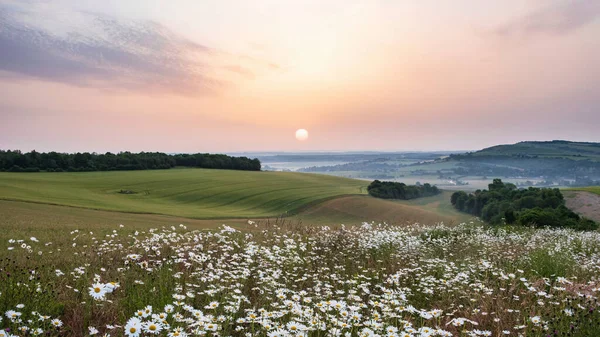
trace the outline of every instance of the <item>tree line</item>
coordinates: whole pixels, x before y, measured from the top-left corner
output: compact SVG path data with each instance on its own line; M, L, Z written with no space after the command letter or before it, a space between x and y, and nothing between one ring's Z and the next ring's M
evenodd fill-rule
M539 227L566 227L584 230L597 229L599 225L591 220L583 218L566 207L564 198L559 189L539 188L517 189L516 185L509 183L503 183L501 179L494 179L492 184L488 185L489 190L479 190L468 194L463 191L453 193L451 197L451 203L457 210L474 215L493 225L504 224L512 224L526 226L533 225Z
M367 188L369 194L374 197L386 199L396 199L407 200L416 198L436 195L440 193L440 191L437 186L433 186L428 183L421 185L406 185L404 183L374 180Z
M109 152L102 154L84 152L71 154L54 152L42 153L35 151L24 153L18 150L10 151L0 150L0 171L19 172L37 172L41 171L54 172L110 171L119 170L140 170L169 169L177 166L202 168L256 171L261 171L261 164L259 160L245 157L235 157L222 154L212 154L204 153L171 155L158 152L142 152L138 153L122 152L115 154Z

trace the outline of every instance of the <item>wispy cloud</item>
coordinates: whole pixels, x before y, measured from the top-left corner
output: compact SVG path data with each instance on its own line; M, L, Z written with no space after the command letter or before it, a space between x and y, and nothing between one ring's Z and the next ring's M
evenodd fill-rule
M46 80L85 86L94 86L146 91L154 89L185 94L202 94L213 93L231 81L231 76L223 75L223 70L249 79L255 75L246 66L231 63L227 54L183 38L155 21L129 21L95 13L70 11L63 9L52 13L45 7L30 3L26 6L0 5L0 70Z
M572 0L570 1L563 1L557 4L543 8L496 28L493 32L498 35L503 36L525 37L538 34L555 35L566 34L576 30L592 22L600 17L600 1L590 0Z

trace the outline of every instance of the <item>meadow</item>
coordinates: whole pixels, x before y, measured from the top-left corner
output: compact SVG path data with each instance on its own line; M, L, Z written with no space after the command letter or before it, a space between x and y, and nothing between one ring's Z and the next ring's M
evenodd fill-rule
M0 200L0 336L269 336L419 337L436 336L600 336L600 315L597 309L600 268L600 233L511 227L490 227L451 208L448 190L436 196L406 201L384 200L360 194L366 182L319 175L264 172L231 172L196 169L132 172L0 174L0 192L13 200ZM287 212L288 217L267 219L263 216ZM189 213L205 219L188 218ZM123 188L133 194L119 193ZM279 197L289 201L276 203Z
M0 199L34 202L122 212L162 214L190 218L215 218L270 217L290 214L299 208L341 195L366 193L367 182L323 175L282 172L259 172L203 169L172 169L170 170L94 172L70 173L0 173Z
M32 236L15 230L2 232L0 268L0 310L3 314L1 336L382 336L597 336L600 332L600 314L597 309L598 278L600 266L600 234L596 232L576 232L568 230L537 230L526 228L487 228L476 222L454 225L409 223L398 225L367 223L355 226L308 226L281 220L277 222L249 222L239 229L227 226L211 230L192 230L183 225L154 227L112 225L101 229L49 229Z

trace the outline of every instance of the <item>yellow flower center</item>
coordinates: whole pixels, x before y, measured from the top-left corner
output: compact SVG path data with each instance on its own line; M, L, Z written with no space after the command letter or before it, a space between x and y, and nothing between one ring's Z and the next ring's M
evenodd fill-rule
M153 324L149 326L149 330L154 331L155 331L157 327L155 327L157 326Z
M94 290L95 293L98 293L102 290L98 287L95 287Z
M134 327L131 327L129 331L129 332L133 334L134 332L135 334L136 330Z

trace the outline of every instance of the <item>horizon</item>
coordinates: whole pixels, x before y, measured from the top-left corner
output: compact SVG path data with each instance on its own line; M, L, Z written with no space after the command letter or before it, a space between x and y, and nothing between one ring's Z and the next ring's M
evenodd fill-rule
M371 153L380 154L420 153L445 153L454 154L474 152L480 151L488 148L497 146L514 145L519 143L536 142L544 143L549 142L563 142L600 144L600 142L595 142L579 141L560 139L549 139L547 140L523 140L513 143L496 144L480 148L451 150L445 149L419 150L404 149L392 150L354 150L352 149L346 150L268 150L227 151L217 152L204 151L196 152L159 151L148 150L134 151L128 150L106 151L65 151L53 150L39 151L35 148L26 150L20 149L0 148L0 151L20 151L24 153L34 151L39 153L46 152L53 152L71 154L79 152L84 153L84 152L102 154L109 152L114 154L124 152L138 153L141 152L160 152L171 155L184 154L207 153L215 154L220 153L230 155L239 155L241 156L250 154L261 155L296 154L350 154L367 154Z
M528 139L567 139L571 141L599 142L600 106L600 2L555 0L506 1L499 4L472 1L406 2L336 0L325 3L315 0L282 3L274 0L261 0L250 3L235 1L211 1L147 2L142 0L93 2L88 1L0 0L0 127L0 148L25 151L90 152L240 153L247 152L401 152L472 151L501 144L512 144ZM297 140L293 134L300 129L308 130L308 140Z

